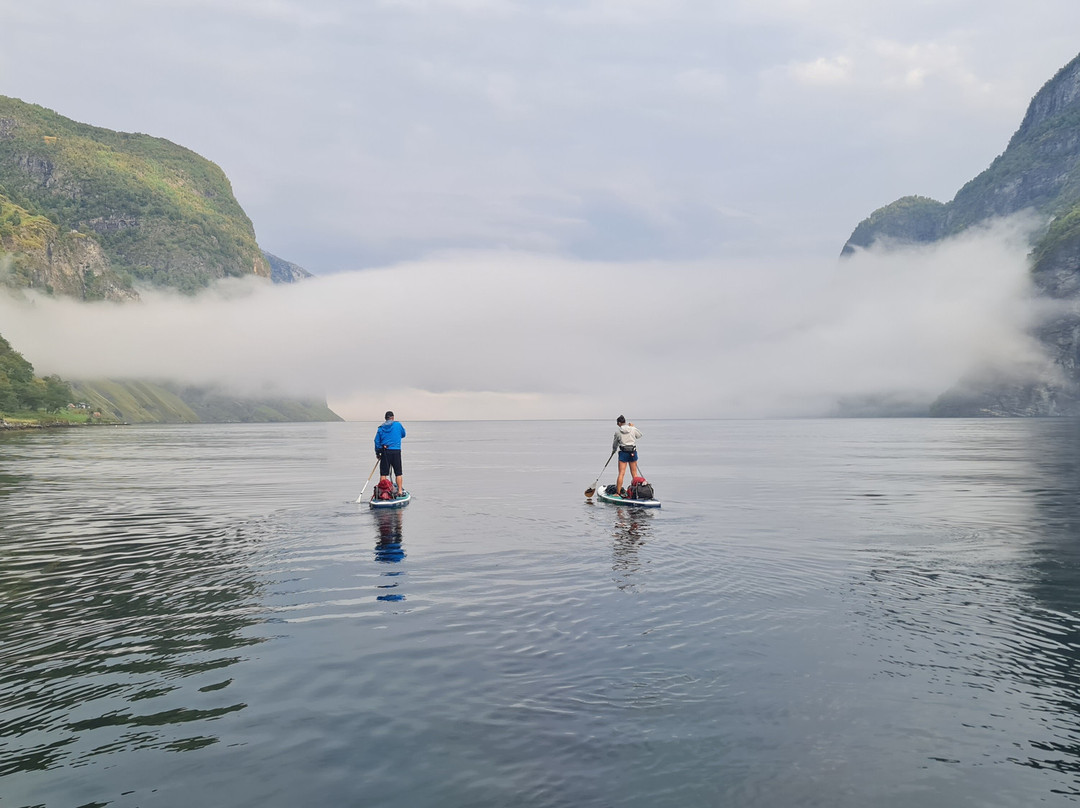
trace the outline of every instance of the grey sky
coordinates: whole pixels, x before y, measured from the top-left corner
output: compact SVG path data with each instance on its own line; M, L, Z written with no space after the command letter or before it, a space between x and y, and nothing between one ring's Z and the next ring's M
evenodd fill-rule
M0 0L0 93L46 106L83 123L162 136L193 149L223 167L264 248L323 277L290 289L226 290L196 302L153 297L142 307L73 309L65 302L3 303L0 330L43 372L132 374L166 370L177 377L324 391L345 417L364 418L390 407L408 417L681 417L827 412L838 397L883 394L929 400L985 355L1031 360L1023 253L1012 229L901 257L868 254L842 267L835 258L854 226L873 210L906 193L947 200L1003 150L1035 92L1080 50L1080 5L1073 0L905 0L899 3L858 0L593 0L535 3L512 0L154 0L56 0L44 4ZM380 363L380 345L394 352L400 371ZM614 305L621 287L633 302L627 311ZM101 335L88 345L78 328Z
M157 135L188 146L223 166L264 247L318 274L412 259L443 249L515 249L590 259L690 258L771 253L834 256L856 223L875 208L909 192L946 199L1001 152L1035 91L1080 49L1080 5L1071 0L887 2L820 0L520 2L516 0L155 0L54 0L46 4L0 0L0 91L96 125Z

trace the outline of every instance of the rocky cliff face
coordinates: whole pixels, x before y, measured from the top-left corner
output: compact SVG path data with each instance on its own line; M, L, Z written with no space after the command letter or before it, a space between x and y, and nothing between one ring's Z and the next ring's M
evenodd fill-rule
M1022 123L1003 154L985 171L962 188L948 207L945 232L953 233L991 217L1008 215L1026 208L1033 208L1050 216L1063 215L1080 200L1080 102L1080 56L1063 68L1033 99Z
M1044 124L1054 120L1064 114L1075 110L1080 103L1080 55L1057 73L1042 89L1031 102L1023 120L1010 145L1028 139Z
M1021 124L1003 153L983 172L960 189L952 201L945 204L921 197L907 197L878 210L857 226L842 251L845 256L873 244L934 242L989 220L1033 209L1047 224L1035 237L1031 255L1033 283L1042 294L1060 301L1056 314L1036 331L1052 362L1046 368L1027 368L1005 375L994 369L978 369L941 397L930 412L939 415L1080 415L1080 55L1060 70L1034 97Z
M22 252L19 262L12 262L14 274L22 281L16 285L45 290L49 294L65 295L82 299L105 299L119 301L138 299L138 294L113 272L100 246L92 240L72 235L65 237L53 235L42 248Z
M35 215L0 195L0 281L9 287L38 289L49 293L87 299L131 300L138 298L129 281L114 271L97 241L77 231L63 233L55 223L43 216Z

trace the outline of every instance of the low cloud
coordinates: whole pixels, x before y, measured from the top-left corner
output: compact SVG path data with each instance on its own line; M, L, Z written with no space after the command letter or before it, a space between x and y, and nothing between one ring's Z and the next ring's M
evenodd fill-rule
M43 373L57 373L66 378L169 378L186 382L223 384L247 393L326 394L332 408L348 419L370 419L389 407L407 418L593 418L623 411L642 417L764 417L829 415L841 400L890 396L924 407L973 367L1020 365L1043 361L1038 346L1027 334L1040 310L1031 296L1026 260L1028 223L1016 219L930 247L865 251L847 260L814 264L758 261L599 263L512 253L455 254L381 269L347 272L285 287L253 282L227 282L196 298L149 292L141 304L86 304L44 297L0 300L1 332Z
M849 83L852 79L854 66L851 60L845 56L839 56L831 58L821 57L814 60L795 64L790 67L790 72L795 81L809 85L840 85Z

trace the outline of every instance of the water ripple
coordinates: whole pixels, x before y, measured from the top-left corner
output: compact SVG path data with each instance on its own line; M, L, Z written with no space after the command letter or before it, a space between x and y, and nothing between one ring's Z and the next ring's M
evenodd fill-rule
M657 513L586 504L568 468L592 467L589 423L558 425L576 438L550 461L517 444L524 432L538 446L552 425L422 425L411 431L416 498L406 510L383 516L356 505L356 447L370 444L352 425L153 429L0 439L2 531L0 535L0 644L0 774L13 805L359 805L698 806L1010 805L1073 797L1080 758L1080 563L1070 441L1056 424L887 422L660 425L651 430L650 475L682 482Z

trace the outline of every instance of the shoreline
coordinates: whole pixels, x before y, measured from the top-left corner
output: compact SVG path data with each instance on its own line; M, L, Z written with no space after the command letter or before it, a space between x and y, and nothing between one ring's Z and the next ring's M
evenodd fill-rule
M32 422L11 422L0 418L0 431L20 431L40 429L53 429L76 428L100 426L121 426L126 424L122 422L78 422L56 421L44 422L40 421Z

